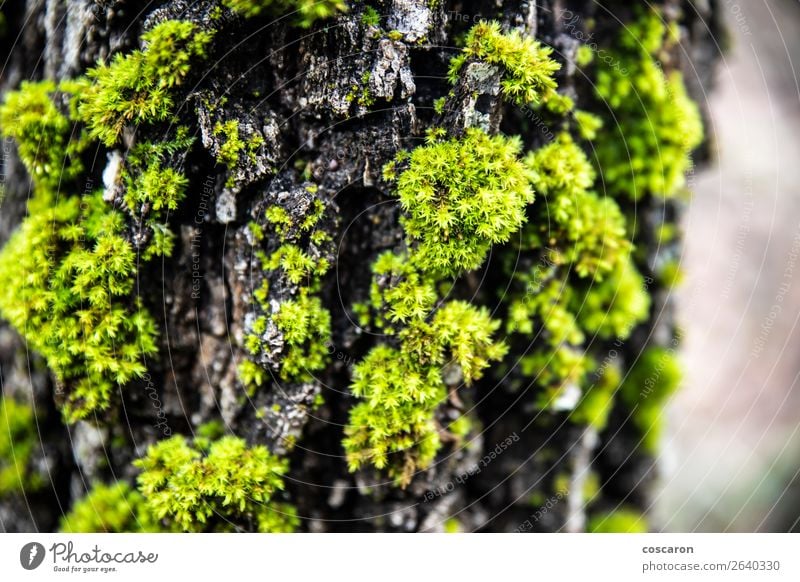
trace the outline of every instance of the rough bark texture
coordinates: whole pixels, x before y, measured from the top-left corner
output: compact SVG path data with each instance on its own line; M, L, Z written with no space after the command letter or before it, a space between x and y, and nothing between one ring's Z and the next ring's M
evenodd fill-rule
M451 515L468 531L514 531L538 512L532 531L584 530L586 518L580 495L539 507L553 495L555 477L567 475L571 491L580 491L589 465L603 486L594 508L613 508L622 503L646 512L656 471L653 459L635 449L639 438L626 423L627 412L618 408L602 435L567 422L565 414L536 412L528 391L513 391L515 370L499 382L488 376L466 395L467 404L453 398L440 409L441 418L453 418L472 401L484 428L470 448L443 448L435 464L401 489L372 471L348 472L341 443L352 399L348 389L352 368L377 340L355 325L351 305L367 299L373 259L403 242L398 205L380 171L399 151L418 145L435 118L432 101L451 90L446 75L456 38L481 18L498 18L506 28L516 28L555 48L556 59L565 64L558 75L559 89L581 102L589 87L569 64L579 42L564 29L564 10L595 21L594 40L601 45L631 14L624 2L494 0L477 2L406 0L371 1L392 38L361 24L362 4L353 2L349 13L302 30L282 20L228 18L214 40L213 58L190 74L188 95L178 114L198 135L185 166L190 182L187 198L169 220L177 236L173 257L145 266L139 273L139 292L160 324L160 356L147 362L150 381L134 381L120 389L111 408L91 420L64 427L57 406L57 389L46 367L11 328L0 322L0 377L4 394L35 402L42 445L35 452L35 466L49 484L39 492L0 500L0 529L7 531L48 531L93 482L135 478L131 463L152 443L171 434L189 434L202 423L222 418L232 433L291 458L286 495L297 507L303 531L440 531ZM333 241L314 251L334 264L324 281L322 296L333 317L329 366L312 382L295 384L275 380L249 398L236 376L254 291L262 282L246 224L261 217L268 206L280 205L295 219L310 213L315 199L325 204L324 225ZM82 74L98 60L138 47L142 31L170 17L203 23L216 2L175 0L146 6L123 0L15 0L2 6L6 21L0 91L9 91L25 79L64 79ZM471 125L520 135L530 149L544 144L545 136L518 109L500 102L498 73L471 64L454 89L459 106L446 112L443 123L454 135ZM683 67L700 73L686 77L695 95L709 82L715 55L713 1L667 2L667 9L681 12ZM30 181L7 139L3 149L4 196L0 213L0 246L25 215ZM257 155L230 171L214 161L221 147L214 125L236 119L243 133L264 138ZM635 354L649 336L668 343L674 327L672 297L655 289L652 322L639 328L623 349ZM506 284L499 268L490 261L479 273L465 276L457 294L493 308L497 307L498 287ZM513 433L521 439L476 474L459 477ZM258 363L268 367L283 356L283 338L274 329L269 357ZM270 280L274 300L292 297L298 289L288 281ZM98 185L110 152L98 148L91 171ZM638 208L645 223L663 210L653 202L651 208ZM668 203L667 213L680 215L680 203ZM326 404L314 409L315 395L322 394ZM268 250L280 245L275 239L264 244ZM319 187L313 194L306 187L311 181ZM445 491L427 500L427 491ZM365 88L372 99L358 99ZM527 347L511 343L516 353Z

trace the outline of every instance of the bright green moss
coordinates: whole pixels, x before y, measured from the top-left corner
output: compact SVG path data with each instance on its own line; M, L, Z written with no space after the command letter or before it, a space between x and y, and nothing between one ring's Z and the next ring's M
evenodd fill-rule
M371 26L378 27L380 24L380 15L376 9L370 6L366 6L361 16L361 21L362 25L367 26Z
M533 193L525 177L524 167L518 157L521 145L518 139L501 136L490 136L477 129L469 129L463 139L452 139L415 148L408 157L408 167L397 177L397 194L405 214L403 223L406 233L418 244L412 260L429 270L451 275L479 267L492 244L506 241L523 223L525 206L533 200Z
M587 386L578 405L570 415L570 419L574 422L594 428L598 432L604 430L607 424L609 415L613 407L616 393L619 388L621 380L621 373L617 366L609 363L595 374L594 382Z
M18 402L12 398L0 396L0 498L7 496L16 492L31 493L41 488L44 483L39 475L33 472L30 465L32 456L35 449L39 444L39 435L36 424L34 411L31 407Z
M239 154L245 147L245 143L239 136L239 123L235 118L225 122L226 123L218 122L214 127L214 136L224 138L217 157L217 161L231 169L236 167L236 164L239 160Z
M288 14L296 25L303 28L307 28L311 26L318 20L326 19L347 10L347 4L342 0L223 0L223 4L244 17L249 18L264 14L274 17Z
M56 106L53 99L58 87L51 81L43 81L37 83L23 82L18 90L8 93L0 109L0 130L3 136L15 139L20 158L33 178L47 187L55 187L64 182L68 182L78 177L83 170L80 155L87 145L86 140L73 135L73 123Z
M664 413L664 405L679 387L682 376L681 366L672 351L659 347L651 347L642 352L625 378L620 389L622 399L633 412L633 421L642 434L642 446L649 453L656 453L663 429Z
M110 146L116 144L124 127L129 124L146 124L167 120L172 114L174 103L172 89L181 83L188 74L192 61L205 57L206 49L212 38L211 33L201 30L192 22L171 20L159 24L142 36L146 48L125 55L117 54L109 64L100 64L86 73L91 82L79 96L78 115L87 125L91 136Z
M331 266L326 258L314 259L295 243L286 242L268 256L261 250L255 251L266 273L280 272L292 285L298 286L296 298L281 301L276 311L270 303L268 278L254 293L255 304L263 315L255 318L245 339L245 348L251 355L256 357L272 348L264 344L263 338L271 321L280 333L284 344L284 351L278 371L281 380L303 382L313 380L315 373L325 368L329 355L328 348L331 332L331 316L316 293L320 290L322 279ZM287 211L280 206L271 206L266 211L266 220L284 240L298 241L306 235L313 240L309 233L321 219L326 207L321 200L315 199L310 210L300 223L296 225ZM239 364L239 377L250 394L265 384L270 373L256 362L244 361ZM257 244L264 238L261 228L257 227L253 238ZM306 187L310 193L316 192L316 185Z
M288 462L275 457L263 446L248 447L242 439L227 435L211 443L191 444L184 436L176 436L151 446L145 456L134 463L142 472L137 479L139 492L144 496L144 509L159 521L165 530L194 532L209 531L232 531L254 527L261 533L294 531L299 522L293 507L273 499L284 487L283 477L288 470Z
M330 312L323 307L321 300L317 297L301 294L298 299L281 303L279 310L273 317L278 328L283 334L288 350L281 363L281 377L285 380L311 379L314 373L324 368L327 364L328 352L327 346L330 339L331 329Z
M591 276L600 281L631 251L631 245L627 238L625 220L617 204L609 198L602 198L588 190L594 183L594 171L584 152L567 133L562 133L556 141L530 153L525 160L529 178L534 188L546 198L538 204L538 220L531 224L527 230L534 236L533 242L538 246L557 245L565 256L561 260L571 264L578 276L583 277Z
M68 385L64 414L69 421L80 419L93 411L107 407L113 388L140 376L146 371L141 357L156 353L154 321L132 296L135 272L135 254L129 242L122 236L123 215L106 207L99 192L82 198L70 197L49 207L43 207L45 200L31 205L31 212L0 253L0 314L22 333L29 345L42 354L60 382Z
M292 224L291 218L286 210L279 206L272 206L266 210L265 215L266 220L271 224L281 236L285 236Z
M427 468L441 445L435 426L434 413L446 396L446 388L442 377L443 367L456 364L467 384L479 378L490 363L503 357L507 350L505 343L495 341L492 337L500 323L491 319L487 311L461 301L447 302L429 321L417 317L399 333L401 348L397 350L384 345L377 345L355 369L352 387L353 395L364 400L352 408L344 442L349 466L354 471L366 463L386 471L401 486L407 485L415 471Z
M266 270L282 269L288 280L294 284L304 283L307 287L316 287L315 281L327 272L330 266L326 259L315 260L305 253L296 245L287 243L278 248L270 257L262 260L262 267Z
M62 518L59 531L66 533L116 533L139 532L154 532L160 529L146 509L143 496L132 488L125 482L119 482L113 485L98 484L83 498L75 502L69 513Z
M620 263L619 267L604 280L577 294L573 303L580 324L589 334L596 334L603 339L627 338L635 325L645 320L649 314L650 304L650 297L646 291L644 279L630 259Z
M379 256L371 268L375 276L371 288L370 296L371 304L379 314L385 312L389 321L404 323L412 319L424 319L432 310L437 297L434 280L430 277L413 268L406 257L387 251ZM387 287L379 285L377 280L388 277L393 284ZM384 327L379 318L376 323L381 327Z
M645 517L640 513L635 510L622 507L606 513L596 515L591 517L586 530L593 533L648 533L648 525Z
M560 64L550 58L553 49L541 45L531 37L525 36L516 30L503 34L499 22L479 22L470 30L462 53L451 61L449 75L452 84L457 81L465 63L471 59L481 60L501 68L503 75L501 85L505 98L519 105L539 103L554 95L556 86L554 75L560 68Z
M213 133L221 142L217 156L217 162L227 167L230 172L237 167L243 154L250 162L255 162L258 149L263 145L264 141L260 134L254 134L248 139L243 139L240 133L238 120L233 119L223 123L218 121L213 128ZM233 175L227 182L228 187L233 184Z
M507 352L507 346L502 342L495 341L492 337L502 322L491 318L486 308L478 308L464 301L455 301L446 302L436 313L430 322L418 320L399 333L404 353L414 357L416 362L423 365L433 364L439 367L448 364L457 364L467 384L480 378L490 362L500 360Z
M188 130L184 125L177 129L177 135L171 139L166 139L160 142L141 142L136 144L126 156L124 179L126 186L124 200L131 213L137 213L145 204L150 211L155 211L160 218L160 210L176 210L180 202L185 198L188 179L176 169L170 166L168 162L189 150L194 140L188 134Z
M586 111L580 110L575 110L573 116L575 121L578 134L582 139L591 141L595 139L599 130L602 128L603 124L602 118Z
M584 44L579 46L576 51L575 59L575 63L580 67L586 67L594 61L594 52L590 46Z
M355 367L351 388L353 395L364 400L351 409L344 445L350 470L355 471L367 462L379 469L387 469L388 474L403 486L409 482L415 470L427 467L433 459L440 445L438 432L433 417L435 409L447 394L438 366L420 366L401 352L384 345L379 345L373 349L363 361Z
M598 108L605 110L610 109L608 122L595 140L597 166L603 177L604 185L612 196L637 200L647 194L658 196L674 196L685 183L685 174L691 167L690 153L702 142L703 132L698 106L688 97L680 72L664 70L658 60L660 53L674 43L673 33L663 20L659 10L643 10L639 19L623 28L620 38L608 52L611 58L597 62L596 93L602 103Z

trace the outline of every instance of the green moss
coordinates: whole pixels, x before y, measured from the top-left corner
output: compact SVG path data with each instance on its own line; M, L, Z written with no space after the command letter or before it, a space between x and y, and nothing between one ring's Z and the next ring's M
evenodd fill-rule
M380 15L375 8L370 6L366 6L361 16L360 20L363 26L371 26L378 27L380 24Z
M264 14L274 17L285 15L290 15L292 22L299 27L306 28L310 27L318 20L326 19L347 10L347 4L342 0L223 0L223 4L237 13L247 18L258 16Z
M581 45L576 49L575 62L579 67L586 67L594 61L594 52L590 46L586 45Z
M519 105L539 103L553 95L557 86L553 76L560 68L560 64L550 58L553 49L541 45L531 37L523 36L518 30L503 34L499 22L479 22L469 31L462 53L451 61L449 77L452 84L457 81L463 67L470 59L477 59L500 67L503 73L502 88L505 97Z
M239 136L238 120L234 119L224 122L217 122L213 129L213 135L219 138L223 138L223 142L220 146L217 161L231 169L235 168L238 162L240 152L244 150L245 146L245 142Z
M603 124L602 118L589 112L581 110L575 110L573 115L575 122L578 134L582 139L591 141L595 139L599 130L602 128Z
M592 533L648 533L648 527L646 518L638 512L632 509L622 507L610 512L596 515L590 518L588 523L587 530Z
M283 380L313 378L313 373L324 368L327 364L328 352L327 346L331 335L330 312L324 308L320 299L303 294L297 299L281 303L278 311L273 317L278 328L283 334L288 350L281 363L281 376Z
M403 224L406 232L418 246L412 260L444 275L451 275L478 267L483 261L492 244L507 241L513 231L518 230L524 220L524 208L534 197L525 176L524 167L518 156L522 147L518 139L501 136L490 136L477 129L469 129L463 139L452 139L415 148L408 157L407 168L398 175L397 194L405 214Z
M400 351L380 344L372 350L364 360L355 367L351 388L353 395L363 400L351 409L349 422L345 430L344 446L350 470L355 471L367 462L379 469L386 469L389 475L403 485L409 483L415 469L428 467L440 446L439 436L433 417L436 408L446 395L445 386L438 367L420 366Z
M292 532L299 523L295 510L290 505L273 499L284 487L283 477L288 469L288 462L275 457L263 446L248 447L242 439L230 436L223 437L203 447L195 446L180 435L150 446L145 457L133 463L142 471L137 479L139 492L144 496L144 510L159 520L165 530L194 532L209 531L233 531L254 526L259 532Z
M266 270L274 271L281 268L288 280L294 284L302 283L311 288L316 287L315 282L328 271L330 265L326 259L315 260L305 253L296 245L287 243L278 248L270 257L262 259L262 267Z
M46 199L32 203L30 214L0 253L0 314L22 333L29 345L42 354L60 382L67 384L64 412L68 421L75 421L96 410L106 408L115 387L140 376L146 371L141 358L156 353L154 321L133 296L136 267L134 250L122 234L123 218L120 213L106 207L99 192L82 198L69 196L48 208Z
M561 260L572 264L579 277L593 276L598 281L614 269L632 249L627 237L625 220L617 204L609 198L602 198L587 189L593 185L595 176L591 165L583 150L573 142L569 134L561 133L556 141L529 154L525 161L531 183L546 199L539 204L538 220L528 229L534 236L532 242L538 246L559 245L564 255Z
M627 338L635 325L645 320L649 314L650 298L646 291L644 279L631 261L628 260L620 263L619 267L604 280L577 294L573 304L582 327L590 334L596 334L603 339Z
M106 533L151 532L159 531L158 525L147 511L145 506L144 497L125 482L119 482L113 485L98 484L84 497L75 503L68 514L61 519L60 531L67 533Z
M299 246L305 240L324 242L329 239L316 237L311 231L321 221L326 205L319 199L314 199L308 212L297 225L285 209L277 205L269 207L265 213L266 220L284 241L293 240L283 244L269 255L258 249L255 254L266 274L280 273L291 284L297 286L296 298L281 301L276 310L270 301L268 277L254 293L255 307L263 314L255 318L245 339L245 349L255 358L272 349L264 343L263 337L271 321L280 333L284 343L284 352L277 371L281 380L303 382L313 380L315 373L325 368L329 355L328 349L331 332L331 315L317 295L321 287L322 278L330 268L328 260L323 257L315 259ZM247 360L239 364L239 377L250 395L267 382L270 373L257 363ZM254 233L254 242L259 243L264 237L259 226ZM317 185L306 185L306 190L312 194L317 193Z
M61 531L72 533L110 532L222 532L253 528L262 533L295 531L299 523L295 510L290 504L272 499L284 488L283 476L288 471L288 462L275 457L263 446L248 447L242 439L222 436L217 423L211 423L206 427L200 427L193 443L182 436L176 436L149 447L145 457L133 462L141 471L137 479L139 490L133 490L125 481L112 485L98 484L83 498L77 501L61 522Z
M25 493L32 493L41 488L44 484L41 476L34 472L31 467L32 456L39 443L39 434L36 424L34 410L29 406L18 402L12 398L0 396L0 499L16 492Z
M617 42L607 51L610 58L598 62L595 89L601 103L597 109L608 112L608 122L596 139L596 162L608 192L614 197L638 199L645 195L674 196L685 183L685 172L691 168L691 151L699 145L704 135L698 106L688 98L680 71L665 71L659 61L660 55L675 42L660 11L640 9L640 19L625 26Z
M74 180L84 171L80 155L87 145L87 140L73 135L73 122L57 108L53 100L58 87L51 81L43 81L37 83L23 82L19 90L8 93L0 109L0 130L3 136L15 139L20 158L33 178L46 187L57 187L60 183Z
M279 235L284 236L287 234L288 230L292 226L292 222L291 218L286 210L279 206L271 206L266 210L265 215L266 220L275 228Z
M651 347L642 352L624 379L620 390L622 399L633 412L633 421L642 434L642 446L649 454L657 451L663 428L664 414L664 406L668 400L678 389L682 376L681 366L671 350L659 347Z
M183 81L189 72L192 61L206 57L206 49L212 38L211 33L201 30L192 22L172 20L160 23L141 37L146 47L126 55L116 54L110 64L100 64L86 74L91 83L79 95L78 115L87 125L90 135L110 147L117 142L122 131L129 124L147 124L167 120L172 114L174 104L172 89Z
M586 387L580 402L570 415L571 421L592 427L599 432L605 429L609 415L613 407L615 396L619 388L621 380L621 374L619 369L616 365L609 363L596 374L593 382Z
M176 169L168 165L169 161L178 154L184 153L192 146L193 138L189 137L187 128L181 126L176 137L159 142L140 142L133 147L126 157L126 170L124 178L126 185L124 200L129 210L135 213L145 204L151 211L176 210L180 202L185 198L188 179Z

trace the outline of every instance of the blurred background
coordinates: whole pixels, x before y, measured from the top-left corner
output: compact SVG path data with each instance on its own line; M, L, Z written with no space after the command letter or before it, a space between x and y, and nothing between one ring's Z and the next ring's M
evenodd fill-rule
M800 369L800 110L800 4L797 0L719 0L728 24L730 39L718 69L715 89L707 98L712 123L706 129L716 155L715 163L690 177L694 198L685 221L686 245L682 263L686 278L679 292L680 319L686 331L683 356L686 368L685 385L670 407L671 432L663 449L661 490L656 497L656 524L666 531L800 531L800 389L797 382Z

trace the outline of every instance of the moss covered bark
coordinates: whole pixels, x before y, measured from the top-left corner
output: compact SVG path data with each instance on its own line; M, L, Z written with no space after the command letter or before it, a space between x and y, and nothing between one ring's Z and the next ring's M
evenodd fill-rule
M0 81L4 179L0 217L0 369L3 386L0 425L0 525L4 530L137 531L606 531L645 528L665 403L680 381L675 356L680 337L671 306L685 178L703 138L700 111L690 98L709 77L715 56L699 22L715 26L713 6L664 1L649 10L622 2L294 1L168 1L141 13L128 1L17 4L1 41L10 65Z

